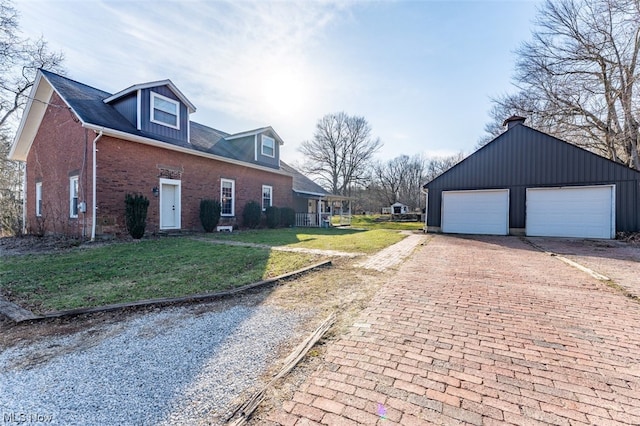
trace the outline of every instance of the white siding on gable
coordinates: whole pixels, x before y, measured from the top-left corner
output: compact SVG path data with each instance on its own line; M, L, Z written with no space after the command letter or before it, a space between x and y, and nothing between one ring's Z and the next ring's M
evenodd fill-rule
M442 216L441 229L445 233L500 235L507 235L509 231L509 189L496 189L492 190L442 191Z

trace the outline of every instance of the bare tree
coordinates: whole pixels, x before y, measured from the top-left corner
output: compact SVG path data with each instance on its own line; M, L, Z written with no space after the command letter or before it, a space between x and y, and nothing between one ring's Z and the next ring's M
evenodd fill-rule
M421 191L422 185L440 175L463 159L465 155L461 152L455 155L444 157L434 157L428 158L419 154L412 156L402 155L385 162L377 162L373 168L373 180L369 190L382 206L389 206L397 202L405 204L411 209L419 208L424 206L424 196Z
M636 0L546 0L539 9L532 41L523 44L517 52L516 83L521 92L516 95L500 97L496 102L499 109L532 117L528 124L640 171L640 162L638 150L639 128L637 109L640 100L635 88L638 83L638 55L640 51L640 3ZM489 131L495 131L498 126L490 125ZM512 114L504 114L503 119Z
M463 151L458 153L450 156L432 157L428 159L423 183L429 182L448 170L457 164L464 159L464 155Z
M379 162L375 164L373 168L375 188L378 194L378 198L383 205L389 206L397 202L405 204L412 209L421 206L420 188L424 181L427 162L422 155L415 155L411 157L406 155L402 155L385 162Z
M0 213L0 234L20 232L21 226L20 222L22 203L21 185L23 172L22 164L6 159L10 150L13 131L15 127L17 113L22 110L27 100L27 95L34 83L36 73L39 68L45 68L57 72L62 72L63 54L49 52L46 42L41 38L36 41L21 39L18 35L18 13L8 0L0 0Z
M371 134L371 127L364 117L350 116L343 112L324 115L317 123L313 139L302 143L299 149L305 157L306 161L302 166L303 171L316 178L323 187L335 194L350 196L353 187L367 181L369 170L374 154L383 146L379 138L374 138Z

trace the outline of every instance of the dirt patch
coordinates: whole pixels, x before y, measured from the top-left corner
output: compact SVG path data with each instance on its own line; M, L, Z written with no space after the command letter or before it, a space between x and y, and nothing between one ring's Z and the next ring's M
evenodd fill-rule
M334 261L334 267L293 280L277 287L264 303L272 304L287 309L304 309L313 313L303 327L298 330L297 337L281 347L278 358L283 359L310 333L332 312L336 312L337 318L336 323L291 372L266 393L265 398L252 417L252 421L264 420L269 412L281 406L283 401L291 400L293 394L312 372L323 366L323 357L326 345L336 340L345 333L382 285L389 278L385 274L375 271L353 268L353 260ZM275 365L264 375L265 382L279 370L282 365Z
M114 242L90 242L85 240L74 238L59 236L47 236L39 237L31 235L16 237L0 237L0 256L10 256L34 254L58 253L68 251L81 246L85 248L102 246Z
M616 239L622 241L629 243L634 244L640 245L640 232L632 233L621 233L623 232L616 234Z

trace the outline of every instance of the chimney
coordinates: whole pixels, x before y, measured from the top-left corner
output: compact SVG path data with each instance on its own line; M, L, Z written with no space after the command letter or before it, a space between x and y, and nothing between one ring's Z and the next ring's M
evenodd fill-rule
M503 126L507 126L507 130L508 130L517 125L522 124L525 122L526 118L517 115L513 115L503 121Z

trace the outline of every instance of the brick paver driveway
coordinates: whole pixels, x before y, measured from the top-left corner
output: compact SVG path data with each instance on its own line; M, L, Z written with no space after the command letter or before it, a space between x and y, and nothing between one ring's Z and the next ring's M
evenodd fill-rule
M438 235L410 258L379 292L348 333L329 343L323 364L280 409L270 413L263 423L348 425L355 424L472 424L476 425L531 424L579 425L640 424L640 305L588 275L533 248L516 237L489 237L467 238Z

